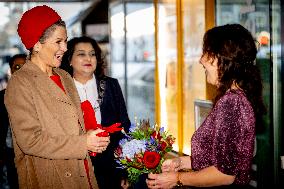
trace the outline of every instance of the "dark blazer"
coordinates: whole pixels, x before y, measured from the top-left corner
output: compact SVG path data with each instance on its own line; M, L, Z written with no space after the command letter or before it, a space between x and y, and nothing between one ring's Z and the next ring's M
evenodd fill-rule
M100 105L101 117L101 122L102 126L106 127L118 122L122 124L126 132L128 132L130 125L130 121L128 116L126 107L122 92L119 84L117 79L109 77L104 77L104 79L96 79L97 83L98 91L100 91L100 84L102 80L105 80L105 88L101 106ZM110 143L106 150L102 153L95 156L92 160L94 167L96 177L100 189L113 189L120 188L120 183L122 172L120 169L116 168L116 163L114 157L114 149L118 146L119 142L124 136L121 132L117 132L110 135Z
M14 149L6 145L6 140L9 127L10 127L9 122L8 113L4 103L4 97L6 89L0 91L0 146L0 159L3 163L0 167L4 165L6 166L7 174L8 185L9 185L11 189L15 189L19 188L18 183L18 177L17 172L15 167L14 158L15 158ZM5 173L1 169L0 173L0 176L3 177L3 175L1 174Z

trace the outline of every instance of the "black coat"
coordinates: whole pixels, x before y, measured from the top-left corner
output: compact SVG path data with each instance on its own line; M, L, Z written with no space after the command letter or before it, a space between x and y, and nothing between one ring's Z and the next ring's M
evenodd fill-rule
M2 160L4 159L6 144L6 138L9 125L8 113L7 112L6 108L4 104L4 98L5 90L1 90L0 93L0 146L0 160Z
M17 172L15 167L14 158L15 157L14 153L14 149L7 146L6 143L7 132L9 127L10 127L9 122L8 114L4 102L5 89L0 91L0 161L2 161L2 165L0 165L0 169L4 168L1 166L5 165L7 170L7 177L10 188L15 189L19 188L18 183L18 177ZM5 173L1 170L0 171L0 179L2 179L4 175L1 174Z
M109 126L115 123L121 123L125 131L128 132L130 125L130 121L128 116L126 107L122 92L119 84L117 79L109 77L104 77L105 84L105 88L104 93L100 107L101 115L101 125L105 127ZM125 136L120 132L116 132L110 135L110 143L106 150L102 153L95 156L92 160L98 184L100 189L113 189L120 188L120 181L122 176L126 173L120 169L116 168L117 165L114 158L114 151L118 145L120 140ZM100 85L102 79L97 79L97 84L98 90L100 93Z

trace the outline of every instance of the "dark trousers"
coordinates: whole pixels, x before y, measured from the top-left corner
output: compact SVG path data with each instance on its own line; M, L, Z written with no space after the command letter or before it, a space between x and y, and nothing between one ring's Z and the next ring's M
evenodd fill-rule
M140 175L137 183L133 184L130 188L131 189L146 189L148 188L146 182L146 180L148 176L148 174L144 174Z
M18 178L17 171L15 167L14 158L15 157L13 148L6 148L6 156L7 156L5 164L7 169L7 175L8 183L10 187L10 189L17 189L19 188L18 183Z

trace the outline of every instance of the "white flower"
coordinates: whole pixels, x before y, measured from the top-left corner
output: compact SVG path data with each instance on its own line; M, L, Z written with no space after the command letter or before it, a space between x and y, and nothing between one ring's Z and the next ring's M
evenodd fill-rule
M146 149L146 145L144 140L140 140L135 139L131 140L122 145L122 152L124 157L128 157L129 159L133 159L135 154L137 153L137 154L142 152L143 153L144 153Z

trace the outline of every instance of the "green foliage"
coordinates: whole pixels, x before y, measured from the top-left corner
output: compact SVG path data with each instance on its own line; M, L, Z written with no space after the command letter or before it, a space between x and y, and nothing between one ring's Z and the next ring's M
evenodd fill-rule
M135 168L131 167L130 166L127 170L128 174L128 181L132 184L136 183L137 182L140 175L141 175L141 171Z

